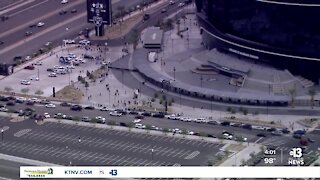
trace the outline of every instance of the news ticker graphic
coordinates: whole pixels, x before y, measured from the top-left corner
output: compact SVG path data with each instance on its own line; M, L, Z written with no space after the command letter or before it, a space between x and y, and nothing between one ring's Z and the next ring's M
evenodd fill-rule
M320 178L320 167L299 167L295 166L289 167L285 166L263 167L122 167L116 167L78 166L46 166L48 167L40 166L20 166L20 178L61 178Z

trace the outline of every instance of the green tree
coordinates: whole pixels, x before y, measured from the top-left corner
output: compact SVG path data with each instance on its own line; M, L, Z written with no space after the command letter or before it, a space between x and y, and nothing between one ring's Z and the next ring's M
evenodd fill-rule
M188 132L186 129L182 129L181 133L183 136L184 138L185 136L186 135L188 134Z
M134 126L134 123L130 122L131 123L126 124L129 129L130 132Z
M7 87L4 88L5 91L9 93L10 92L13 90L12 88L7 86Z
M152 127L151 125L147 124L145 128L147 131L147 133L149 133Z
M22 88L21 91L23 94L27 94L29 92L29 88Z
M163 132L166 136L169 131L169 129L167 128L163 128L162 132Z
M308 94L310 97L311 108L313 109L314 107L314 98L316 94L316 92L314 88L310 89L309 88Z
M35 93L35 94L40 96L41 95L45 93L41 90L37 90Z
M139 40L139 35L140 37L139 31L137 29L133 29L131 33L129 35L129 43L133 44L134 51L135 49L136 51L136 48L138 44Z

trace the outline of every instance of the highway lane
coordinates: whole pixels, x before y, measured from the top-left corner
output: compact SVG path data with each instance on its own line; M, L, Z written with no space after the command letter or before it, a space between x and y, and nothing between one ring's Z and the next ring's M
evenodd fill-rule
M36 125L33 121L27 120L17 123L2 120L2 124L11 128L4 133L4 139L0 147L0 153L42 161L62 165L122 165L149 166L153 165L158 166L171 166L175 164L186 165L206 165L208 157L214 158L214 156L224 144L213 142L209 142L198 140L191 140L180 138L175 138L162 135L153 135L149 134L125 131L120 131L104 128L85 127L55 123L46 123L42 125ZM150 149L154 149L153 153Z
M74 38L78 35L79 31L87 27L93 27L93 25L86 22L86 15L79 16L79 14L84 13L86 8L84 1L74 1L73 6L70 2L66 5L61 5L60 1L55 1L52 5L52 1L44 3L28 11L26 11L13 17L7 21L1 23L5 26L0 26L0 39L6 43L0 47L0 58L2 62L12 62L13 56L25 56L33 53L34 51L39 49L44 44L49 41L62 41L61 34L65 35L62 37L67 37ZM142 2L142 0L134 0L129 2L122 0L115 0L113 6L113 11L117 11L116 10L118 6L124 6L127 8L132 8L129 6L132 6ZM51 27L68 20L68 19L73 18L78 15L79 19L73 20L75 21L66 24L65 27L67 27L74 30L71 31L62 31L58 32L51 28ZM45 37L37 38L33 39L33 36L44 31L50 28L56 33L47 32ZM36 23L40 21L45 22L45 26L41 28L29 28L28 25ZM69 11L64 15L59 15L60 9L61 6L66 8L62 8ZM32 31L33 35L29 37L24 36L26 31ZM71 15L70 10L74 8L78 10L78 12ZM7 47L13 44L16 46L9 48ZM24 18L18 17L25 14ZM16 45L18 41L22 45ZM45 15L42 11L48 12ZM24 42L25 38L28 41ZM78 23L73 23L76 21ZM38 11L38 7L40 10Z
M20 177L20 166L27 165L25 164L19 163L5 160L1 159L0 160L0 180L4 179L5 180L10 180L19 179Z

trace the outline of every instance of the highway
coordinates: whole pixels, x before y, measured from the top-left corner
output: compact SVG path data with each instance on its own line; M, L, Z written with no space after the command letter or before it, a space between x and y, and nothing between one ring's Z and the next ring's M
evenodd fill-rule
M12 62L14 56L24 56L31 55L42 47L45 43L50 41L54 43L54 46L61 44L63 39L77 37L80 31L88 27L93 27L92 24L87 23L86 14L86 0L71 0L66 4L61 4L60 1L46 0L45 1L39 0L31 0L30 2L13 6L7 9L11 11L2 10L0 13L5 11L5 15L9 16L9 19L0 23L0 41L4 41L4 44L0 46L0 62ZM124 6L128 9L142 2L142 0L133 0L129 1L121 0L113 0L113 11L116 12L118 6ZM39 22L43 22L46 24L42 27L36 27L30 28L29 25L36 24ZM26 37L25 34L27 31L31 31L32 35ZM67 11L67 13L63 15L58 14L63 10ZM71 13L71 9L77 9L77 13Z

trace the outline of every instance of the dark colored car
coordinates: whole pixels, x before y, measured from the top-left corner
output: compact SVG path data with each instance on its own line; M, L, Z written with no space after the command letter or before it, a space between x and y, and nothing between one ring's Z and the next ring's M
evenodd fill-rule
M150 19L150 15L149 14L145 14L143 17L144 22L145 21L149 19Z
M208 134L207 137L214 138L218 138L216 136L212 134Z
M129 114L132 115L136 115L140 114L136 111L129 111L128 115Z
M162 113L156 113L151 116L153 117L160 118L164 118L166 116Z
M143 112L141 115L149 117L152 115L150 112Z
M220 125L225 126L230 126L230 122L226 121L220 123L222 124Z
M31 31L27 31L25 34L25 36L29 36L33 34L32 33Z
M66 102L62 102L60 105L60 106L67 107L71 107L71 104Z
M250 124L244 124L242 127L242 128L250 130L252 130L252 125Z
M135 116L135 119L144 119L144 116L142 115L139 115Z
M120 122L120 126L127 127L127 124L123 122Z
M0 96L0 101L6 102L10 100L9 98L4 96Z
M5 104L8 106L15 106L15 103L12 101L10 101Z
M62 15L67 14L67 11L63 10L59 12L59 15Z
M297 130L292 133L297 134L303 135L307 132L304 130Z
M257 136L258 137L266 137L266 134L262 133L258 133Z
M36 27L38 25L36 24L32 24L28 26L31 28Z
M293 134L293 137L297 139L301 139L303 136L303 134Z
M127 113L128 112L122 109L116 109L115 111L122 114L122 115L126 115Z
M96 109L92 106L87 106L83 109L89 110L93 110Z
M291 132L286 128L285 128L280 131L284 134L289 134Z
M6 98L8 98L8 99L13 101L16 100L16 97L12 96L10 96Z
M0 45L3 45L5 43L2 41L0 41Z
M15 103L18 103L21 104L25 102L22 100L17 99L16 101L15 99Z
M52 68L48 68L47 71L50 72L54 72L54 69Z
M308 140L304 139L301 139L300 142L300 144L304 146L308 146Z
M214 121L209 121L208 124L213 125L218 125L218 122Z
M275 128L268 128L267 131L272 132L278 130Z
M94 59L94 57L86 54L84 54L84 58L89 59Z
M28 101L27 100L26 105L33 106L35 103L32 101Z
M73 105L73 107L72 105L70 109L73 111L81 111L82 110L82 106L78 105Z
M31 65L24 67L24 69L33 70L35 69L35 67Z
M20 110L18 114L18 116L24 116L25 114L26 113L22 110Z
M315 142L315 140L310 138L307 138L308 142L313 143Z

